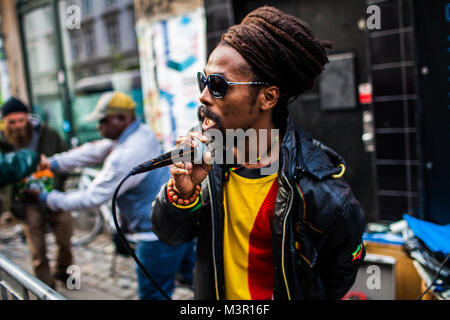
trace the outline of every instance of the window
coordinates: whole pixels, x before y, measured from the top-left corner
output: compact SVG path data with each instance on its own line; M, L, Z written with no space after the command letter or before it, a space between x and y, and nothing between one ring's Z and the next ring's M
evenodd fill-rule
M119 51L120 47L120 33L118 21L117 17L106 20L105 24L107 35L108 42L111 50L118 51Z
M93 25L89 25L84 27L84 36L86 51L86 55L89 57L91 57L95 55L95 39Z
M115 0L105 0L105 6L109 6L117 3L117 1Z
M52 24L54 17L50 6L41 6L33 10L28 11L23 15L24 37L24 49L28 62L27 64L31 94L30 98L33 105L33 112L37 114L43 119L52 127L58 131L63 138L67 134L63 131L64 113L64 104L59 94L60 92L58 84L56 80L59 71L56 40L57 36Z
M79 32L72 32L70 35L70 43L71 47L72 57L74 60L78 60L80 58L81 50L81 37Z
M92 0L83 0L82 2L82 6L83 12L88 13L92 11Z

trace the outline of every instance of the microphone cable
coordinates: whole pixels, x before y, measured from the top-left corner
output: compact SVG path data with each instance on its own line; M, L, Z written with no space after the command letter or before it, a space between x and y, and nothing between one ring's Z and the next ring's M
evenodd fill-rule
M118 185L114 193L112 200L112 210L113 220L118 234L125 247L136 263L155 288L168 300L172 300L168 295L156 282L150 275L141 262L135 254L133 250L129 244L128 241L122 231L117 218L116 209L116 202L119 191L124 182L130 177L134 175L131 170L121 181Z

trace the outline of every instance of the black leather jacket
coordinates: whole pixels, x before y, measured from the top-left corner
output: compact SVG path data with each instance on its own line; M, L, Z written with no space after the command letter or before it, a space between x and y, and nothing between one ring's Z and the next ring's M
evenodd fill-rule
M274 299L338 299L344 296L354 282L359 267L365 255L362 237L365 225L361 208L344 179L339 177L345 163L337 153L313 139L288 119L286 129L280 151L279 186L273 217L272 237L273 241L273 255L275 272ZM168 201L165 186L154 201L151 218L154 231L162 241L171 244L177 244L197 238L196 266L194 272L195 299L224 299L223 242L224 209L223 204L223 184L224 174L222 166L213 165L207 179L202 183L203 207L190 213L175 207ZM296 241L300 246L296 250Z

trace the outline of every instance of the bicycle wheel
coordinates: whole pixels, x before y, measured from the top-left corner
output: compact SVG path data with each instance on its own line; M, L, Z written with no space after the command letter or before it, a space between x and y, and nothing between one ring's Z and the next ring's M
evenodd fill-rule
M103 219L97 208L93 210L79 211L72 211L71 213L73 220L73 226L72 245L77 246L84 245L88 243L94 239L100 232L103 226Z
M103 225L103 220L99 208L95 208L88 210L75 210L71 212L73 220L73 226L72 245L76 246L85 245L91 241L101 232ZM78 190L85 190L94 178L96 173L95 169L85 168L82 170L75 170L73 173L65 183L65 188L68 192Z

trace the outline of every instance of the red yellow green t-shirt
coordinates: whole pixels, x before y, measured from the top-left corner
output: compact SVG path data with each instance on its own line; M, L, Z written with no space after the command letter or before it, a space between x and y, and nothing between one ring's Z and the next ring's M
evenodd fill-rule
M232 170L224 186L224 229L223 250L225 285L225 298L229 300L265 300L273 298L274 271L272 248L272 221L275 202L278 186L277 173L271 175L254 178L245 177Z

